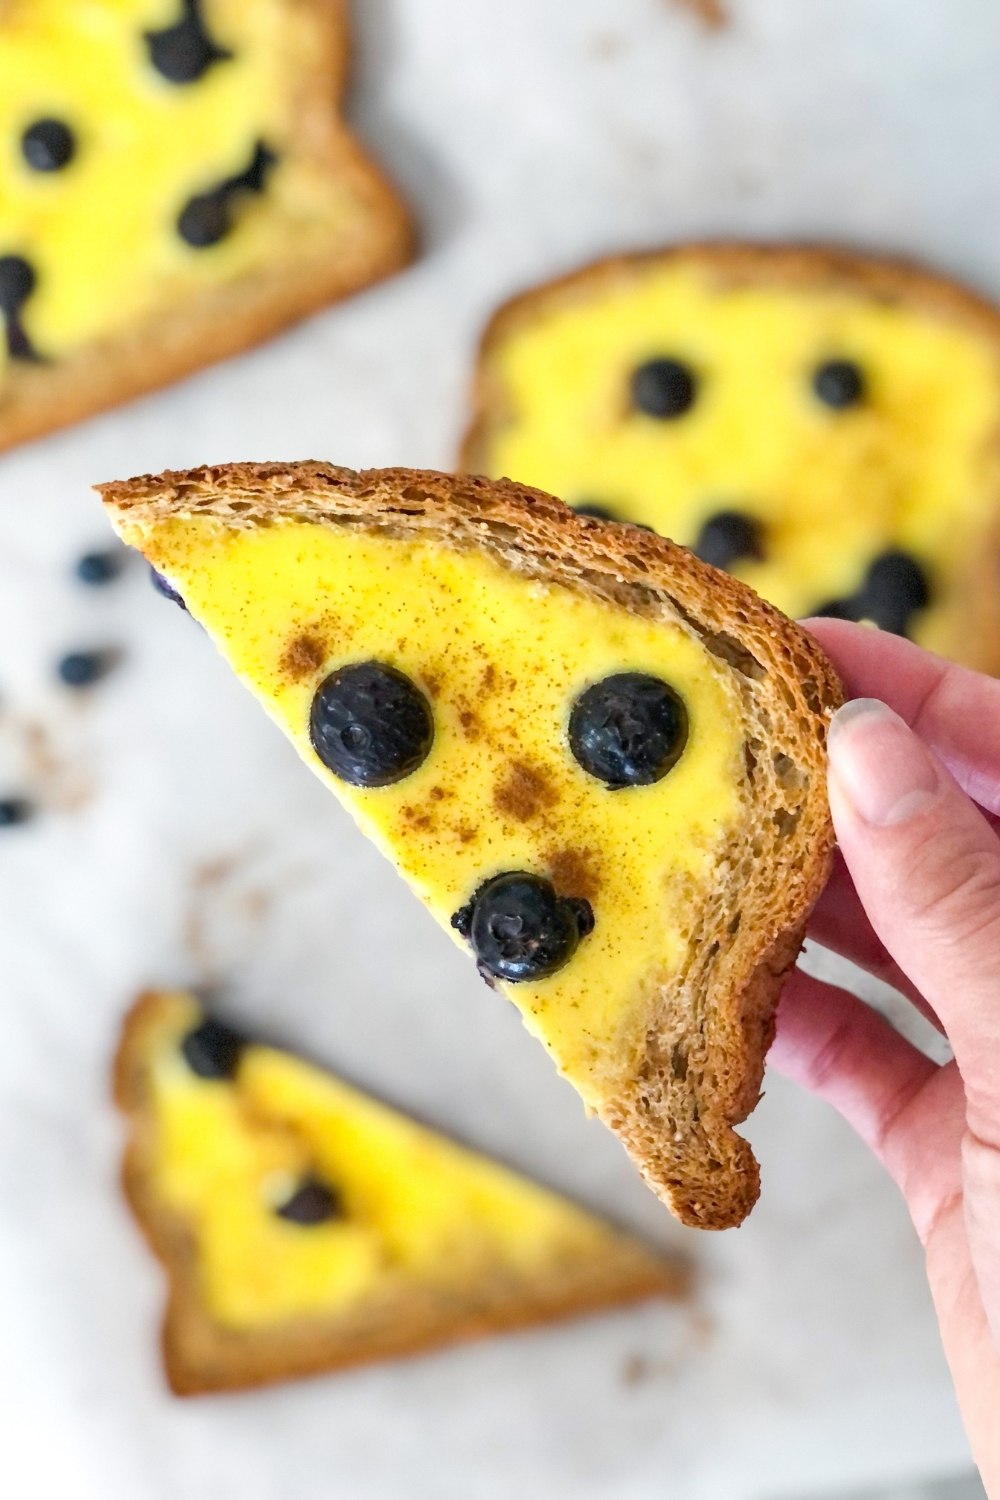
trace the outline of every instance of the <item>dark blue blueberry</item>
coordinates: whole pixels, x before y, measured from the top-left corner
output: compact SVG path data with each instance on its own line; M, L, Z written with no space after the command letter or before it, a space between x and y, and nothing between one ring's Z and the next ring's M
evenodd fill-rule
M184 86L195 82L215 63L230 58L231 54L216 45L208 35L201 16L198 0L184 0L184 14L181 20L172 26L159 31L146 33L145 38L153 67L170 82Z
M37 280L35 271L31 264L20 255L0 255L0 311L3 315L8 351L11 358L35 363L40 359L24 329L21 314L24 303L29 299L35 288Z
M47 118L35 122L23 134L21 143L23 155L27 163L35 172L46 173L59 171L70 163L76 151L76 142L73 132L62 120Z
M190 198L178 217L177 229L181 238L194 249L207 248L217 243L229 233L233 224L233 203L242 194L258 194L265 190L267 178L277 159L264 143L258 141L248 167L242 172L225 179L205 192Z
M22 825L30 821L36 814L36 806L26 798L12 796L0 798L0 829Z
M661 779L677 762L685 747L689 730L685 706L673 688L655 676L634 672L614 674L585 689L571 708L568 730L571 752L584 770L613 789L651 784Z
M90 586L99 587L109 584L120 576L125 566L127 554L123 548L116 548L111 550L97 551L85 554L79 559L75 566L75 575L79 581Z
M560 970L571 958L581 939L593 930L594 914L588 900L560 897L549 880L530 873L519 871L501 874L483 883L470 902L452 916L452 926L469 941L484 977L512 982L539 980Z
M177 605L183 610L187 608L184 600L180 593L176 590L166 577L154 567L150 566L150 577L153 587L165 598Z
M425 759L433 743L434 729L431 708L422 692L409 678L392 666L376 661L366 661L336 670L321 683L314 696L310 718L310 740L321 762L340 779L355 786L376 787L396 782L411 774Z
M118 659L118 653L111 650L77 651L69 653L60 660L57 666L58 676L65 685L74 688L82 688L91 686L107 675L116 666Z
M735 562L745 559L760 559L762 555L760 523L744 513L733 511L721 511L710 517L703 525L693 549L700 559L720 569L729 569Z
M587 501L575 504L572 508L578 515L607 521L616 519L612 510L605 506L594 502Z
M832 409L841 410L861 403L865 395L865 383L863 373L859 366L852 361L844 359L834 359L823 362L816 370L813 376L813 390L819 400Z
M856 607L856 601L852 598L834 599L809 611L812 616L838 619L857 620Z
M678 418L688 411L696 399L697 387L696 376L688 366L675 358L661 357L645 361L632 374L630 387L632 404L638 410L651 417L663 420Z
M903 636L908 635L914 615L930 603L931 593L926 573L911 555L900 550L891 550L882 554L873 561L860 588L851 596L832 601L812 611L814 615L858 621L871 621L884 631Z
M206 1018L202 1023L185 1035L181 1043L181 1053L192 1072L203 1079L220 1080L231 1079L235 1076L246 1040L240 1033L214 1018Z
M332 1186L320 1178L313 1175L306 1176L289 1199L274 1210L278 1216L292 1223L305 1227L315 1226L344 1215L340 1196Z
M926 573L911 555L899 550L892 550L882 554L871 564L856 604L857 618L870 619L883 630L900 635L906 635L914 614L927 606L931 598Z

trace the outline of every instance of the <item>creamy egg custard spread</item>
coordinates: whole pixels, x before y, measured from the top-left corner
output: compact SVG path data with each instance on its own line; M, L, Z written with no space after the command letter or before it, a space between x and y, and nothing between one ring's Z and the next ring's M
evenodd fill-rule
M730 672L678 623L644 618L575 590L522 577L483 552L287 520L239 531L207 518L166 518L141 542L264 705L457 940L472 947L486 976L501 985L586 1101L595 1103L635 1061L627 1039L657 986L683 972L700 898L717 883L726 842L744 817L741 714ZM636 764L606 760L608 721L616 725ZM646 768L639 749L652 740L657 763Z
M0 8L0 308L7 337L0 337L0 380L25 365L49 365L182 308L198 308L203 293L239 297L247 283L266 273L278 277L312 251L359 264L343 274L341 292L368 278L359 269L367 253L374 276L383 257L379 226L391 200L335 120L344 49L340 9L308 0L6 0ZM267 319L261 309L236 301L213 308L233 325ZM156 342L135 355L136 366L157 359ZM232 327L205 344L240 343Z
M240 1333L291 1322L343 1315L421 1286L462 1297L460 1289L492 1276L512 1286L629 1249L636 1289L670 1286L669 1272L657 1258L575 1205L406 1117L318 1067L272 1047L254 1044L205 1014L192 995L165 993L145 997L136 1013L141 1028L125 1064L141 1082L140 1144L143 1200L184 1227L193 1245L198 1297L215 1324Z
M479 412L465 449L465 467L546 488L587 513L649 526L729 570L792 617L821 613L868 620L959 658L976 652L955 619L1000 505L996 452L1000 413L1000 343L995 315L972 297L930 277L854 258L780 248L707 246L605 263L519 299L498 314L484 340L479 377Z

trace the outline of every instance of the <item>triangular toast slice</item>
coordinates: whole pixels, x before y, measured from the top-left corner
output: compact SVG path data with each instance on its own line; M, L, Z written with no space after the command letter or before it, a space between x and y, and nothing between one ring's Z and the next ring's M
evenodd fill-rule
M355 472L319 464L212 467L102 487L118 532L166 575L248 685L459 943L474 950L482 973L504 990L584 1099L619 1135L653 1187L686 1223L718 1228L740 1222L758 1196L758 1166L734 1127L756 1104L781 978L794 962L808 913L824 882L833 841L825 790L825 729L841 689L814 641L746 588L660 537L577 517L559 501L508 483L403 470Z
M257 343L287 325L399 268L411 257L411 228L402 201L346 127L339 102L347 71L347 0L4 0L0 7L0 125L6 145L0 167L0 449L112 406Z
M141 996L126 1020L115 1066L115 1095L130 1124L123 1179L129 1201L171 1284L163 1341L168 1379L177 1394L239 1388L415 1352L465 1339L683 1289L682 1273L639 1242L555 1194L405 1116L313 1064L270 1046L251 1043L205 1011L191 994L162 992Z

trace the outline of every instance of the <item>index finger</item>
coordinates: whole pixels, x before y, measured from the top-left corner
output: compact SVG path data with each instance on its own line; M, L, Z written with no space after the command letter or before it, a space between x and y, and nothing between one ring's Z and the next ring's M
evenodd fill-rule
M848 622L823 618L804 621L806 628L816 637L840 674L850 698L877 698L888 704L935 751L967 794L991 814L1000 814L1000 681L948 662L898 636Z

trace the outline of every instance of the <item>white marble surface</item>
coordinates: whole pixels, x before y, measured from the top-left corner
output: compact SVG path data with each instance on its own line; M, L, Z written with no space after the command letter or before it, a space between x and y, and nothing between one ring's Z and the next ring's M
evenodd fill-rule
M360 58L356 112L411 195L425 226L425 256L409 274L236 363L0 462L0 782L41 796L45 820L0 840L0 1133L0 1439L10 1494L113 1500L499 1499L507 1495L754 1500L937 1475L967 1460L909 1223L894 1191L846 1129L822 1106L774 1078L749 1130L764 1166L765 1199L742 1231L704 1239L674 1230L599 1125L588 1124L541 1054L266 723L187 619L156 599L138 570L118 588L88 594L68 581L74 556L104 535L90 480L203 459L325 456L350 464L448 464L455 447L474 333L497 296L604 249L711 231L830 237L918 252L1000 293L1000 210L994 144L1000 134L1000 15L989 0L727 0L732 26L712 36L669 0L357 0ZM666 1241L682 1240L701 1270L697 1307L632 1312L402 1365L255 1395L177 1404L164 1395L154 1348L163 1288L116 1195L119 1129L107 1102L107 1067L120 1015L138 986L173 981L221 982L235 1016L277 1030L471 1138ZM52 659L73 644L125 643L124 668L88 700L68 703L52 684Z

